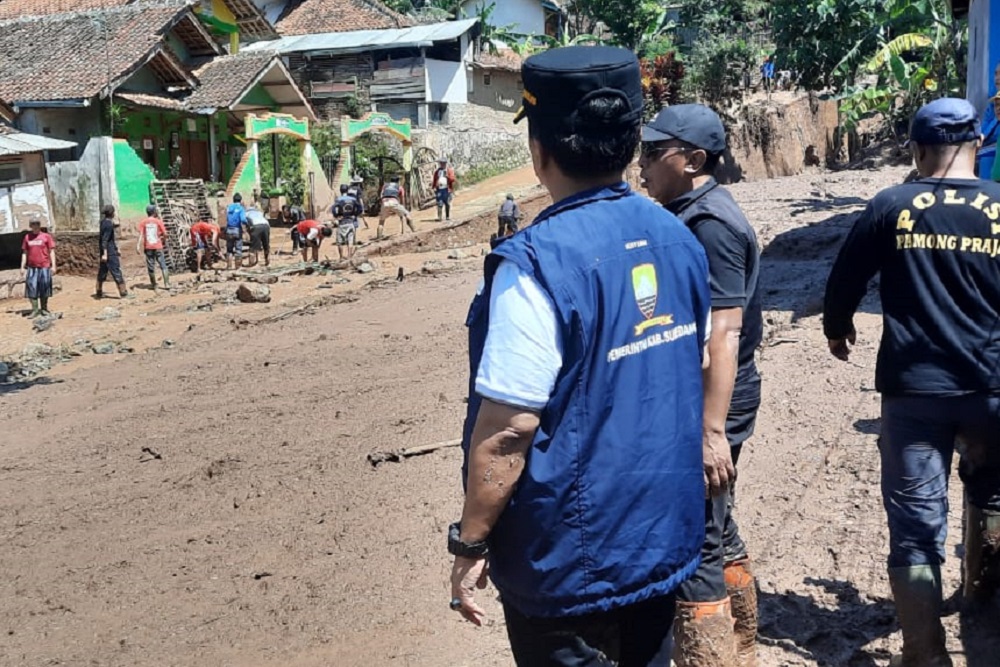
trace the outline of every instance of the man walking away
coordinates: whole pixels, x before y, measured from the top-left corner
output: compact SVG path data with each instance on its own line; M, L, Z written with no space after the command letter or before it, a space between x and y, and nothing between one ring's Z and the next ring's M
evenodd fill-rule
M702 367L709 312L708 266L703 249L676 217L631 190L622 178L638 144L643 102L638 61L631 51L609 47L556 48L528 59L523 66L524 105L516 118L526 117L534 170L554 201L531 226L500 242L485 261L484 280L469 312L470 392L464 435L466 496L461 521L450 529L448 546L454 557L451 607L472 623L482 624L484 613L473 597L489 575L499 590L514 658L519 667L667 665L675 590L696 568L703 535L704 486L701 459Z
M155 275L156 266L159 265L165 289L170 289L169 278L169 272L166 264L165 253L166 230L163 222L156 215L156 208L153 204L146 207L147 217L139 223L136 249L137 253L144 252L146 265L151 288L154 292L157 286Z
M451 204L456 183L456 178L454 170L448 164L447 159L439 159L438 167L434 173L432 181L432 187L435 193L437 212L437 221L442 221L442 212L444 212L444 220L450 220Z
M339 259L345 259L345 252L348 259L353 257L358 226L358 212L361 208L353 197L345 195L341 197L335 202L334 211L337 221L336 242Z
M200 221L190 228L191 246L196 250L196 275L201 273L203 262L211 269L214 261L213 253L219 251L219 238L220 230L218 226L210 222Z
M250 250L252 254L252 260L250 266L256 266L259 261L259 255L263 251L264 259L264 266L269 267L270 241L270 223L262 211L254 205L247 212L250 241Z
M352 179L350 186L347 191L348 194L356 199L359 207L357 214L365 228L370 229L365 216L366 210L364 202L363 192L364 182L361 176L355 175Z
M498 217L498 226L497 239L506 236L508 231L512 234L518 232L518 222L521 216L520 210L513 194L508 193L505 200L501 205Z
M856 221L839 254L827 284L824 307L824 329L832 355L846 361L857 336L852 319L874 274L879 273L883 328L876 370L876 389L882 393L880 450L882 471L881 488L889 529L888 573L903 639L902 653L890 664L903 667L951 667L943 626L941 566L945 559L948 510L948 482L956 442L962 454L959 470L967 500L964 590L969 613L997 592L1000 557L1000 337L1000 262L997 258L1000 208L1000 183L976 179L974 170L980 141L976 110L966 99L942 98L925 105L913 116L909 141L920 178L879 193ZM995 624L995 611L983 618Z
M228 206L226 214L226 252L227 270L233 270L233 260L235 256L237 268L242 264L243 239L243 229L247 224L246 212L242 202L242 197L241 193L236 193L232 203Z
M383 187L381 195L381 204L376 239L383 239L383 232L386 219L392 215L396 215L400 218L401 226L401 235L405 230L404 225L414 232L416 231L409 213L402 203L405 199L405 190L400 183L400 177L396 174Z
M95 293L95 299L103 299L103 285L110 273L118 288L120 298L127 298L129 294L121 267L120 254L116 241L116 228L118 224L115 220L115 207L107 204L102 211L102 218L99 228L99 246L100 260Z
M49 315L48 303L53 291L53 276L56 271L55 241L52 236L41 230L41 221L36 218L29 221L29 230L22 242L21 274L25 282L25 294L32 308L30 318Z
M759 252L756 234L730 193L712 177L726 147L726 134L719 116L705 105L675 105L663 110L643 130L640 162L642 182L652 197L683 220L703 246L708 256L712 309L709 348L710 365L706 372L703 435L705 470L711 493L705 509L706 537L699 569L680 589L678 615L675 627L675 664L679 667L752 667L756 664L757 594L746 548L733 517L735 467L743 447L753 433L761 397L760 377L755 364L755 352L763 337L762 307L758 287Z

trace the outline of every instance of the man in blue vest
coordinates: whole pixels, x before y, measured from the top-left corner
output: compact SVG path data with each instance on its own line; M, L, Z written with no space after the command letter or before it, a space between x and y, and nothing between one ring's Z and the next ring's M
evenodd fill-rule
M485 617L473 594L490 576L500 592L513 656L520 667L576 665L649 665L669 662L675 591L697 568L704 531L704 476L702 466L702 368L710 305L707 261L701 245L676 217L629 189L622 176L637 148L643 103L638 62L630 51L608 47L558 48L528 59L523 66L524 104L516 119L527 118L534 170L554 200L533 225L502 241L485 260L485 279L470 308L470 398L464 433L466 495L461 520L449 529L448 549L454 556L451 608L476 625Z
M242 197L241 193L236 193L231 204L227 207L226 218L226 252L227 270L231 270L233 266L233 258L236 257L236 268L239 268L242 263L243 239L243 229L248 226L248 220L245 209L242 203Z

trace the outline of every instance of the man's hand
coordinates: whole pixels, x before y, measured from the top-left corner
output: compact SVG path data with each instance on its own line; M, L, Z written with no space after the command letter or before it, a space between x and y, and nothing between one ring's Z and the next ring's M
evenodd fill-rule
M845 362L849 360L851 348L856 342L856 331L852 329L850 333L844 338L827 340L831 354L838 359Z
M703 436L704 471L707 491L711 496L716 497L724 493L735 478L736 474L735 467L732 460L731 447L724 433L718 433L706 431Z
M457 610L468 621L478 626L482 626L485 615L485 611L475 603L475 589L485 589L488 581L488 574L489 570L486 558L474 559L455 556L451 578L452 599L461 600L461 605Z

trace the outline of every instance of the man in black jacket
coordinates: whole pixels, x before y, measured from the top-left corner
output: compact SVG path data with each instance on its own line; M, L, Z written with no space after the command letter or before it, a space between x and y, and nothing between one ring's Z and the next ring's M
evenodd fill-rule
M990 601L997 589L998 546L1000 541L1000 250L1000 184L976 179L974 171L980 139L976 109L966 100L943 98L924 106L914 117L909 138L920 179L878 193L854 225L834 265L827 286L824 309L824 329L833 356L846 361L856 338L853 317L874 274L881 273L880 288L884 327L876 370L876 389L882 393L882 429L880 444L883 501L887 514L890 540L888 570L903 636L902 656L891 664L906 667L951 667L941 620L942 604L941 565L944 561L948 511L948 479L956 445L962 455L960 470L967 498L965 597L971 603Z
M121 298L125 298L129 295L126 283L121 269L120 254L116 242L115 234L118 224L115 220L115 207L107 204L102 211L103 215L99 228L99 245L100 261L94 298L99 299L103 298L103 285L109 274L115 280Z

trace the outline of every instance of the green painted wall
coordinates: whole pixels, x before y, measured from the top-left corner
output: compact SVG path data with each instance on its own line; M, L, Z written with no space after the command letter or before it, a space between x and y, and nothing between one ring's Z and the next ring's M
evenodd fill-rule
M233 192L242 194L245 200L248 201L252 193L257 186L257 171L258 167L256 153L248 149L247 154L248 156L245 168L241 174L239 179Z
M119 205L119 215L121 220L140 219L145 215L145 208L149 203L149 185L155 179L152 171L126 141L114 140L113 145L115 180L118 189Z
M259 84L255 85L241 101L242 104L265 106L273 111L277 111L279 107L271 95Z

